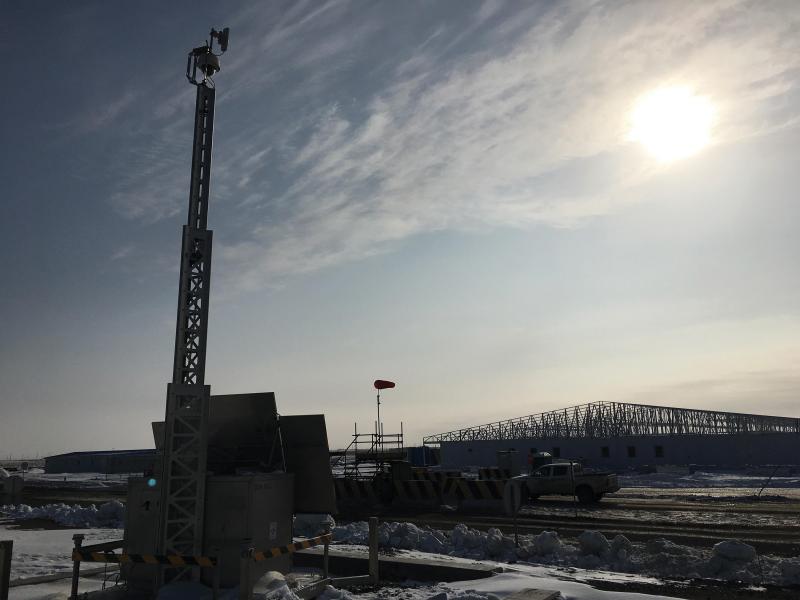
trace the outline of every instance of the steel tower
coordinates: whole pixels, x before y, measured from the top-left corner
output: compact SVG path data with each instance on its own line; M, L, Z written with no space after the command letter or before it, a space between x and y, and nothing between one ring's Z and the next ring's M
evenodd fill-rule
M212 77L220 69L218 56L228 48L228 28L219 32L212 29L209 41L188 53L186 77L196 88L196 104L188 221L183 227L176 333L172 382L168 384L161 480L162 488L158 553L165 554L196 555L202 554L206 467L208 406L211 387L204 384L212 243L212 231L207 229L207 223L215 95ZM213 53L215 40L219 48L219 54Z

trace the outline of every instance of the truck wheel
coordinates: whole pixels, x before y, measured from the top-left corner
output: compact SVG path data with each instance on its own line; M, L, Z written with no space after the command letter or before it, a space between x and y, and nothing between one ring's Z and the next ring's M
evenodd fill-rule
M579 486L576 490L576 494L578 501L582 504L587 504L595 502L595 495L593 491L590 487L586 486Z

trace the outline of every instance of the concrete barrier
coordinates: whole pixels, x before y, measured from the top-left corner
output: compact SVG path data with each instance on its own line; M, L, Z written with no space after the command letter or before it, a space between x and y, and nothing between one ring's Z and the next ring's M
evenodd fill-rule
M375 482L370 480L360 480L348 478L335 478L334 482L337 504L375 504L379 502L379 497Z
M453 470L449 471L432 471L426 468L418 468L412 468L412 479L416 480L429 481L439 484L443 484L446 479L451 478L457 478L461 476L461 472Z
M427 506L433 508L437 507L441 505L441 490L440 486L432 481L422 480L393 481L393 505L404 505Z
M473 480L461 478L452 478L445 481L443 488L443 502L465 508L472 507L483 507L502 508L503 497L506 480Z

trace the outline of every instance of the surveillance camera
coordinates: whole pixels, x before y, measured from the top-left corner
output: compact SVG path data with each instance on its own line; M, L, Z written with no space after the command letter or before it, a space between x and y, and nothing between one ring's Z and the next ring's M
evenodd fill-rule
M220 65L218 57L208 52L197 57L197 66L206 77L210 77L220 70Z

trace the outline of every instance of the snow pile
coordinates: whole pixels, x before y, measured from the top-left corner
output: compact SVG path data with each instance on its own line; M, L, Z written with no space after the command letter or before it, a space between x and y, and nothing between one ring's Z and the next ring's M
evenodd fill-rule
M308 538L317 536L332 530L336 523L332 516L327 514L304 514L300 513L294 516L294 526L293 530L295 536Z
M269 571L256 584L256 589L251 597L255 600L301 600L298 596L290 589L283 575L279 572ZM160 587L156 600L212 600L213 594L212 589L198 582L176 582ZM239 586L219 592L218 600L239 600Z
M708 564L708 572L721 579L733 579L748 582L757 581L749 567L757 559L756 549L745 543L733 540L728 540L714 544L713 555Z
M337 525L332 528L333 539L339 542L358 545L368 545L368 523L363 521L352 522L341 525ZM387 525L387 523L380 523L379 530Z
M526 551L529 555L534 554L544 556L556 554L561 552L563 545L556 532L548 531L544 531L533 538Z
M280 572L274 571L268 571L259 581L259 591L253 595L254 599L262 600L301 600L289 587L285 578Z
M536 555L554 555L562 552L564 545L555 532L543 532L538 535L525 537L526 547L520 549L516 549L513 537L505 535L498 529L492 527L486 532L470 528L464 524L457 524L449 534L426 526L420 527L413 523L385 522L379 525L378 534L379 548L386 549L415 550L478 560L494 559L508 562L517 560L521 553L525 556ZM368 524L364 522L354 522L333 527L334 541L347 544L364 545L368 544Z
M754 547L736 540L720 541L712 549L684 546L662 538L636 544L620 534L609 540L602 532L585 530L577 539L577 544L562 541L556 532L544 531L537 535L520 535L518 548L513 538L494 528L483 532L458 523L449 533L409 523L386 522L379 525L379 546L384 549L414 550L463 558L516 563L521 561L549 565L652 575L665 578L706 579L780 585L800 585L800 556L794 559L770 556L758 556ZM333 530L334 540L341 543L363 545L368 543L368 525L364 521L337 525Z
M426 527L421 528L412 523L402 522L384 522L379 525L378 532L378 542L380 548L391 548L407 550L420 550L425 552L447 554L450 550L447 541L447 535L439 531ZM332 531L335 541L351 544L362 545L367 545L369 528L367 522L356 522L335 526Z
M97 507L93 504L87 507L82 507L78 505L67 505L62 503L45 505L40 507L33 507L24 504L0 506L0 513L4 514L8 519L22 521L26 520L41 519L49 520L61 526L83 528L115 528L119 529L124 527L124 505L116 499Z
M402 598L408 600L499 600L499 596L485 591L477 591L473 589L463 590L456 589L446 584L431 584L427 585L416 583L410 583L405 585L401 584L396 587L383 587L374 595L369 595L370 598ZM357 600L365 595L356 595L346 590L337 589L328 585L321 595L316 598L320 600Z
M198 582L177 582L170 583L159 588L156 600L185 600L191 598L197 600L212 600L213 593L211 589L204 585Z
M722 559L731 561L752 562L756 557L756 553L755 548L745 543L734 540L727 540L714 545L713 550L714 556L718 557Z
M588 555L601 556L605 556L610 553L611 545L606 537L600 532L586 530L579 536L578 541L583 554Z

